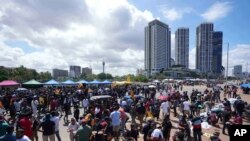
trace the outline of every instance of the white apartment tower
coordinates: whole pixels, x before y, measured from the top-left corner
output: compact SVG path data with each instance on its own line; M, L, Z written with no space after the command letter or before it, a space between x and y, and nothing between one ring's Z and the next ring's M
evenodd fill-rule
M178 28L176 32L175 33L175 64L178 65L182 65L186 67L187 69L189 66L189 28Z
M147 27L145 27L145 70L146 76L148 76L156 73L161 71L162 69L166 69L170 67L171 51L171 33L170 29L168 25L158 20L154 20L150 22L149 22Z
M201 23L196 29L196 69L203 73L208 73L212 71L212 60L213 42L213 23Z

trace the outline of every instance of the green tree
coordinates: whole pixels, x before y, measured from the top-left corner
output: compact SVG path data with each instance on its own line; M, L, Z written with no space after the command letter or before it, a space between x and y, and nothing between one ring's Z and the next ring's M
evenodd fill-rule
M85 78L86 81L92 81L98 77L94 74L87 74Z

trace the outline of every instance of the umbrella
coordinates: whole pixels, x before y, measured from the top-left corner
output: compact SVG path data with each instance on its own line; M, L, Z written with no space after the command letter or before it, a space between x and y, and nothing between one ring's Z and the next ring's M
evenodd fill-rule
M167 100L168 98L168 96L161 95L157 98L160 100Z
M152 88L156 88L156 86L154 85L150 85L147 87Z
M19 88L15 91L25 91L29 89L23 88Z

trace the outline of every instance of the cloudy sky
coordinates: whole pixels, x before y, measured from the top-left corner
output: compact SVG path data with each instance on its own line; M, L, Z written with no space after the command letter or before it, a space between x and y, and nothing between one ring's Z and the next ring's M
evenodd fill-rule
M229 73L233 65L242 64L245 71L246 65L250 58L250 27L249 9L250 5L249 0L204 0L200 1L194 0L0 0L0 65L11 67L23 65L29 68L34 68L40 71L50 71L54 68L68 69L70 65L79 65L83 67L92 67L94 73L100 73L102 70L102 60L106 61L106 71L114 75L121 75L129 73L135 73L137 68L143 68L144 64L144 28L148 22L156 18L166 23L170 26L172 34L172 52L171 56L174 57L174 32L179 27L190 27L190 69L195 68L195 29L200 23L208 21L214 23L215 29L224 33L223 64L226 66L226 43L229 42Z

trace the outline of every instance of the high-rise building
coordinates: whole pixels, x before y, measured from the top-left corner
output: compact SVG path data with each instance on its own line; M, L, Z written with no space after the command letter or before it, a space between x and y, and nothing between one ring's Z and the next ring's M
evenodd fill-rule
M233 69L233 75L236 77L242 77L242 65L235 65Z
M145 73L143 69L137 69L136 74L136 76L143 75L145 74L143 73Z
M79 66L70 66L69 76L72 78L76 78L80 77L81 73L81 67Z
M203 73L211 73L212 69L212 61L213 43L213 23L201 23L196 29L196 69Z
M168 25L158 20L154 20L150 22L149 22L147 27L145 27L145 72L147 76L148 76L161 71L162 69L166 69L170 67L171 51L171 33L170 29Z
M64 78L68 77L68 70L54 69L52 71L52 75L54 79Z
M215 74L221 74L223 70L222 61L222 55L223 39L223 32L219 31L215 31L217 32L213 32L213 44L212 59L212 72Z
M87 74L92 74L92 68L86 67L84 68L82 68L82 74L89 75Z
M178 28L176 32L175 33L175 61L176 65L182 65L186 67L187 69L189 66L189 29L187 28Z

